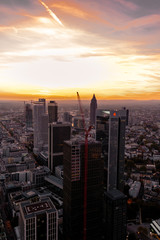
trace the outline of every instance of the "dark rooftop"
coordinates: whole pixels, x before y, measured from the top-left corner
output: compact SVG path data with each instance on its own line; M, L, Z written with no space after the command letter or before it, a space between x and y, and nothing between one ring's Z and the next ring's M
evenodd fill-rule
M50 198L47 197L42 200L35 203L31 203L30 201L24 202L20 204L22 209L23 214L25 218L31 218L36 216L37 214L47 212L45 213L54 212L56 211L56 209L54 205L50 199Z
M26 206L26 211L28 214L31 213L40 211L50 209L51 208L49 202L45 201L46 202L41 202L33 204Z
M125 198L125 195L120 191L116 189L112 189L114 190L111 190L105 193L107 197L112 198L110 199L115 200Z

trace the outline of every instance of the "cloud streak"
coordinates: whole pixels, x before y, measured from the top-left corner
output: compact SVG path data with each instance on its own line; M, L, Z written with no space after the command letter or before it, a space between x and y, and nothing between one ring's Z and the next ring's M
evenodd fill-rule
M59 25L64 26L60 20L56 15L54 12L53 14L53 12L43 1L39 0L40 3L44 6L46 10L50 15Z

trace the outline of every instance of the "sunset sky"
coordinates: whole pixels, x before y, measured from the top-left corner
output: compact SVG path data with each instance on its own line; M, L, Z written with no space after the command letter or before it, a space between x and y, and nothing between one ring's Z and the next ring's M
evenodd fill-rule
M76 92L78 91L83 99L91 98L92 94L95 93L98 99L135 99L139 100L160 99L160 0L43 0L0 0L0 99L21 99L38 97L57 98L64 98L69 99L76 98Z

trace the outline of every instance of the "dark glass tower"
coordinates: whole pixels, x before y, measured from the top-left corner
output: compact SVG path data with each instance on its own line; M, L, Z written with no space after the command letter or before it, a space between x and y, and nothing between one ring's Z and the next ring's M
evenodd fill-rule
M109 132L109 117L108 115L104 116L100 116L100 114L99 114L96 119L96 140L101 141L102 145L102 155L104 162L104 187L107 188L107 181L108 165L108 148Z
M93 94L93 98L91 99L90 108L90 123L91 125L95 125L96 120L96 116L97 102L95 95L96 94Z
M110 240L126 240L126 234L127 214L127 198L123 193L118 190L114 189L115 190L111 190L106 193L105 194L106 209L105 212L106 216L105 217L105 239Z
M48 129L48 166L50 170L54 173L55 171L55 167L63 164L63 145L65 140L69 140L71 136L71 126L68 122L68 124L56 123L50 123Z
M84 195L84 168L85 150L85 146L84 139L76 139L69 140L64 143L64 188L63 186L64 194L63 200L64 206L64 212L63 216L64 222L64 240L83 240L83 231ZM93 139L88 142L88 164L87 187L87 201L86 216L87 220L86 237L87 240L100 240L102 233L102 227L103 187L103 162L101 158L101 143L96 141Z
M33 102L33 120L34 136L34 153L37 154L41 151L43 143L42 140L42 136L41 131L42 133L41 129L42 131L41 124L42 124L41 119L42 115L44 115L45 111L45 101L41 101L46 99L40 99L42 100L38 99L40 100L38 101Z
M112 111L101 110L97 110L96 134L96 139L102 142L102 153L104 160L104 184L107 189L107 190L116 189L123 190L123 185L124 185L123 181L124 175L124 159L125 141L125 137L126 115L126 110Z
M49 119L49 123L56 122L58 121L58 107L56 102L54 101L50 101L48 104L48 111Z
M27 129L33 127L33 113L32 109L31 104L26 104L25 107L25 115L26 127Z

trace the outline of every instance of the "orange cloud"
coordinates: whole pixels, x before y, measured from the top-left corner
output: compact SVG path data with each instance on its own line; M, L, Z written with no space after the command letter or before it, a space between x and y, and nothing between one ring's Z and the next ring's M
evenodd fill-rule
M68 14L71 14L73 16L84 19L89 19L91 16L91 14L89 13L84 9L77 4L65 1L66 2L62 1L61 2L53 3L51 6L54 8L56 8Z
M79 18L85 20L90 20L96 22L102 23L107 25L111 28L115 28L115 25L114 25L110 22L102 18L100 12L87 7L88 6L83 6L82 4L78 4L73 1L64 1L58 2L59 1L55 2L50 2L50 4L49 5L55 9L56 9L71 16Z

